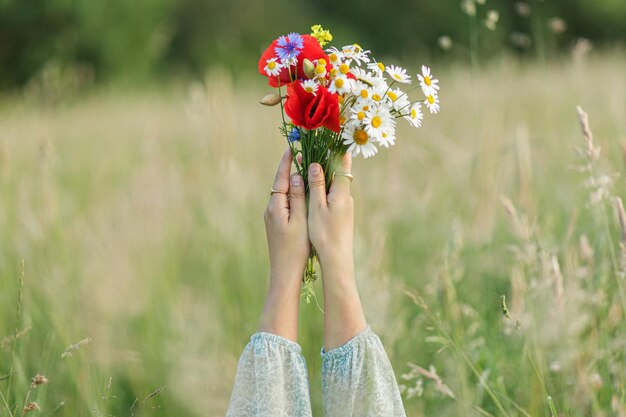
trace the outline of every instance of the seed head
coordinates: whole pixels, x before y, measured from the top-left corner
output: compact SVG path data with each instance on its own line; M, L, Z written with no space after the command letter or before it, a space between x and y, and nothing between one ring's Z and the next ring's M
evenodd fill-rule
M40 406L35 402L28 402L24 407L22 416L23 415L32 411L38 411L40 410Z
M49 382L47 378L44 375L40 374L36 374L32 379L32 384L33 386L37 386L41 385L46 384Z

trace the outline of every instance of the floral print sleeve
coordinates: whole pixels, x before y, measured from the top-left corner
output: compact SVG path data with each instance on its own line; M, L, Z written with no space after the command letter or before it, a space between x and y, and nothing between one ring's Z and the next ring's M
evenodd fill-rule
M226 417L312 417L309 393L309 384L305 361L301 353L301 349L299 345L279 336L268 333L255 333L241 355L239 362L233 390Z
M226 417L312 417L306 365L299 345L274 334L258 333L251 338L240 359L230 402ZM399 390L391 365L378 336L368 327L344 345L328 352L322 351L322 386L325 417L405 417Z
M391 365L379 338L369 327L341 347L326 352L322 351L322 386L325 417L405 417L405 412L403 407L399 390Z

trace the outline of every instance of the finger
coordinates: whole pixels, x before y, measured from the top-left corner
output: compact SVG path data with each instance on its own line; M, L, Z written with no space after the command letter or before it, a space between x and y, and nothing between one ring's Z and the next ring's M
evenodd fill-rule
M283 155L279 164L272 188L277 191L281 191L282 192L272 194L270 198L270 204L284 207L288 207L287 193L289 189L289 176L291 168L292 155L290 149L287 149Z
M306 214L305 191L303 179L300 174L295 173L291 177L289 189L289 195L290 213L289 218L290 222L294 220L303 222L306 221Z
M309 187L310 203L315 203L319 205L326 206L327 202L326 195L326 190L324 174L321 165L317 163L313 163L309 165L308 179L309 183Z
M330 188L329 193L342 193L350 196L351 183L351 179L343 175L337 175L340 174L350 174L352 166L352 156L350 153L346 153L343 157L340 162L336 168L334 178Z

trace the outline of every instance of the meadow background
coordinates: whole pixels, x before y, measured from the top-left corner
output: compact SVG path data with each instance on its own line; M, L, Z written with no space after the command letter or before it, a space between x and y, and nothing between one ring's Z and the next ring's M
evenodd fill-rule
M21 416L25 397L40 404L42 416L219 416L225 413L239 355L257 326L267 284L268 259L262 217L275 169L285 144L278 131L279 110L260 106L257 101L270 90L255 72L258 55L275 36L321 23L335 34L337 47L357 41L385 60L417 71L422 62L432 66L442 86L442 112L416 130L401 126L396 146L367 161L355 160L356 258L358 281L368 320L383 341L404 392L408 416L626 416L626 218L617 198L623 196L624 148L626 144L626 4L620 1L442 2L400 1L388 12L369 2L231 1L0 1L0 10L0 416ZM299 340L309 368L314 415L321 415L320 356L323 317L314 304L302 305ZM594 139L584 138L575 106L587 111ZM32 377L40 372L50 381L28 392ZM484 24L491 9L500 12L493 31Z

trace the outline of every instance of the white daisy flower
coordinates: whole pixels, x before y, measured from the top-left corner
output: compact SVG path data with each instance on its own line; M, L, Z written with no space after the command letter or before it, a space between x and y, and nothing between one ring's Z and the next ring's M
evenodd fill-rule
M360 99L371 99L371 87L365 83L359 80L351 80L350 86L351 92L353 95Z
M384 71L385 71L385 67L383 63L381 62L373 62L367 64L367 68L372 71L379 76L382 76Z
M431 93L436 95L439 88L438 84L439 80L433 78L430 68L424 65L422 67L422 74L417 74L417 77L420 82L420 87L421 85L422 90L426 96L430 95Z
M426 100L424 100L424 104L426 105L432 115L433 114L438 113L440 109L438 96L436 93L432 93L428 95L427 96Z
M378 104L382 105L385 101L386 93L389 89L386 85L382 84L374 85L371 89L371 100Z
M360 124L350 124L345 126L342 135L343 143L349 146L346 152L350 152L355 158L359 153L363 154L364 158L368 158L375 155L377 153L377 149L370 137Z
M331 63L336 67L343 62L344 58L344 57L343 53L336 48L335 47L331 47L325 51L327 54Z
M377 106L370 108L362 122L366 132L370 137L374 138L382 143L383 133L388 132L395 128L395 121L388 109L384 106Z
M371 108L367 105L361 105L359 106L354 106L350 110L351 114L350 116L350 120L353 121L358 122L359 124L363 122L363 121L367 116L367 111Z
M266 65L264 69L268 76L278 76L283 66L280 62L277 62L277 58L271 58L266 61Z
M330 85L328 87L329 92L334 93L341 95L350 92L350 84L349 80L346 76L342 75L338 75L330 81Z
M423 114L421 110L421 102L415 102L411 107L408 114L403 117L414 127L419 128L421 125L423 117Z
M305 91L314 95L316 95L319 84L314 81L315 80L310 79L301 82L302 86Z
M370 62L370 58L368 57L370 50L364 51L361 46L356 43L352 45L344 46L341 51L345 59L348 64L353 60L357 62L359 65L363 62L366 63Z
M387 70L386 71L393 80L397 82L404 83L411 83L410 77L407 73L405 69L395 66L391 65L385 69Z
M359 67L355 67L351 69L352 74L359 80L371 86L383 86L387 89L387 84L385 79L382 74L378 74L366 71Z
M381 137L378 141L381 146L388 147L395 144L395 137L396 139L395 131L395 127L392 127L388 129L383 131Z
M327 73L326 67L327 63L325 59L318 59L320 60L316 60L316 65L314 69L314 76L318 78L325 78Z
M406 93L399 89L389 89L386 93L387 98L391 105L393 109L399 112L403 109L405 109L411 104Z

